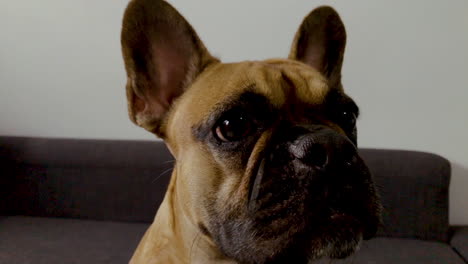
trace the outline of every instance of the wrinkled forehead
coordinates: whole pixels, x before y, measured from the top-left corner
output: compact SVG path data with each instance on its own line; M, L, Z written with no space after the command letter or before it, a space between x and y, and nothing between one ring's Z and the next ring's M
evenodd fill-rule
M276 107L281 108L288 102L296 102L300 101L309 105L319 105L323 103L327 94L329 89L325 78L316 70L302 63L290 60L284 60L279 59L263 61L246 62L227 64L219 64L211 66L202 73L188 90L177 103L178 104L174 119L186 119L186 122L198 123L207 118L210 114L223 106L228 104L246 92L255 93L264 96L270 103Z

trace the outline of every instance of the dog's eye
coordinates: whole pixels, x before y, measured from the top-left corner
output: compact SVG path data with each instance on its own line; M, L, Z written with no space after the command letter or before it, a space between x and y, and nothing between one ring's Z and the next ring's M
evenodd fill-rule
M216 137L220 140L226 142L237 141L248 135L251 131L252 125L251 121L247 118L241 115L236 116L231 116L226 118L222 118L216 127L215 130Z
M356 123L356 118L357 120L356 114L350 111L342 111L340 115L340 122L344 127L346 129L351 129L355 127Z

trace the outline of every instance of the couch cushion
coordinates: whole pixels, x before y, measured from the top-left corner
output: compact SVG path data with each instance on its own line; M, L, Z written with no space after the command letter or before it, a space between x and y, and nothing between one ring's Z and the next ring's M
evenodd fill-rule
M110 222L68 219L29 217L16 216L0 218L0 263L30 264L97 263L128 263L139 241L148 227L148 224Z
M463 257L468 264L468 227L466 226L462 227L461 226L454 228L454 232L453 236L451 240L451 246L461 255L462 259Z
M369 241L365 241L362 245L360 250L355 254L344 260L334 260L330 263L336 264L352 264L356 263L363 264L416 264L439 264L443 263L458 264L464 264L465 262L454 252L450 246L444 243L418 240L393 238L376 238ZM324 259L317 261L311 263L315 264L327 264L331 261L327 259Z
M415 151L370 149L361 149L360 153L370 168L380 192L384 209L383 214L383 225L378 234L382 236L404 238L415 238L448 242L449 221L448 216L448 200L450 176L450 163L444 158L435 154Z
M77 263L127 263L148 226L147 224L111 222L67 219L28 217L15 216L0 219L0 263L34 264ZM389 264L400 263L398 264L413 263L438 264L442 263L463 264L463 260L447 245L442 243L416 240L391 238L377 238L363 243L361 250L351 257L344 260L333 260L332 263ZM322 264L330 263L330 260L320 260L312 263Z

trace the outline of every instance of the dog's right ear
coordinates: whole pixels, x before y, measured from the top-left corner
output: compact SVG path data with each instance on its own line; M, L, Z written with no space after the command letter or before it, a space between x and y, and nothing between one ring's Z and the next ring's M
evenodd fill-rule
M130 118L134 123L163 138L165 137L164 132L165 117L175 99L183 93L186 88L190 85L199 73L211 63L217 62L217 59L211 56L189 23L167 2L160 0L132 0L126 9L123 20L121 36L122 51L128 79L126 87L127 91L128 110Z

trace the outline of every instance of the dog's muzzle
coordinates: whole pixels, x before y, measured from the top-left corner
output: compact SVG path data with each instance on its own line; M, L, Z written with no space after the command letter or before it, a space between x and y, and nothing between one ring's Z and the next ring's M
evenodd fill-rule
M272 138L271 148L266 150L257 172L253 177L249 201L249 210L258 226L267 227L272 236L288 231L288 227L292 225L296 226L311 237L319 237L335 241L335 237L343 241L368 239L374 236L380 221L380 209L379 200L369 170L358 154L355 144L345 135L325 126L319 125L312 126L296 126L288 129L283 133L279 133ZM346 245L346 250L339 250L328 254L334 257L343 257L352 253L353 249ZM321 240L320 244L329 243Z
M251 177L250 190L246 209L239 207L236 213L218 223L219 228L216 239L227 254L246 263L282 263L289 260L295 255L295 263L305 263L308 258L317 258L323 256L342 258L348 256L355 251L362 239L368 239L375 235L380 219L380 203L369 170L358 154L355 144L345 135L325 126L296 126L278 131L272 137L259 162L258 167ZM249 250L245 250L245 245L249 245Z

